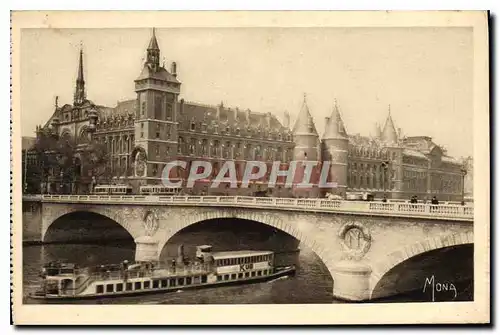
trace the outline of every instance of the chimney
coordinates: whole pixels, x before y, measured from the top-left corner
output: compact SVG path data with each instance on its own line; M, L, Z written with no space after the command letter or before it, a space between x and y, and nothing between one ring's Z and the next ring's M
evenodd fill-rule
M184 101L185 103L184 99L181 99L180 102L180 113L181 115L184 114Z
M221 111L223 107L221 103L220 105L217 106L216 112L216 116L217 120L219 120L221 115Z
M284 113L284 127L288 129L290 126L290 115L286 110Z
M251 113L250 109L247 109L246 112L246 121L248 125L250 122L250 113Z
M177 77L177 66L176 62L172 62L171 65L171 74L175 77Z
M238 120L238 116L239 110L237 106L234 111L234 120L236 121Z
M272 113L268 112L265 117L266 121L266 127L269 128L271 127L271 114Z

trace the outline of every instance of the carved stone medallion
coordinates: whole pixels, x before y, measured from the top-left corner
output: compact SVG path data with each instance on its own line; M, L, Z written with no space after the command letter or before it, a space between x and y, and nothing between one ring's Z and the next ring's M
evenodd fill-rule
M359 223L355 222L348 222L342 226L339 232L339 237L342 248L344 252L344 258L358 260L364 257L370 248L371 244L371 237L370 233L366 227Z

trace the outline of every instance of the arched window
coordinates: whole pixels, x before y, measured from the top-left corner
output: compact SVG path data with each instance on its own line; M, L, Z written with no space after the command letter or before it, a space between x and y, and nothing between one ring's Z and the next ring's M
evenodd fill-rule
M88 131L87 127L83 127L80 131L79 138L78 142L81 144L88 143L89 141L88 135Z
M183 137L179 137L178 140L178 152L179 154L183 154L184 152L184 141Z
M190 140L189 147L189 153L190 155L194 155L196 152L196 140L195 138L191 138Z
M216 139L213 143L213 156L218 157L220 157L221 154L220 149L220 142L217 140Z
M202 156L207 156L208 152L208 143L207 139L203 139L201 145L201 152Z

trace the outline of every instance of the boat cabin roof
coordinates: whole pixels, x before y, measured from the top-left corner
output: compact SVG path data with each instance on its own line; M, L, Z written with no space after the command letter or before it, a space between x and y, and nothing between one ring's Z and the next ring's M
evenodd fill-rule
M210 245L200 245L196 247L198 248L197 249L203 250L207 249L211 249L213 247Z
M214 260L221 259L229 259L243 257L248 257L264 255L268 255L274 253L271 251L263 251L245 250L241 250L239 251L233 251L213 252L212 255L214 259Z

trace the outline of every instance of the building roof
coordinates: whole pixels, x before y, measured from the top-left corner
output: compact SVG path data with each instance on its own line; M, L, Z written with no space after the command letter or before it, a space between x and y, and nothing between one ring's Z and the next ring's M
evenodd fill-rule
M387 143L397 143L398 141L398 137L393 120L389 109L389 113L386 120L381 136L382 141L386 142Z
M238 251L231 251L213 252L212 255L215 260L220 259L227 259L243 257L250 257L255 256L272 254L274 252L270 251L266 251L244 250L240 250Z
M259 113L251 111L248 109L244 110L237 108L232 108L224 107L222 103L217 106L206 105L194 102L184 102L183 108L183 112L181 116L183 122L189 122L193 121L198 122L204 122L208 124L216 122L224 126L230 126L243 128L249 126L255 128L261 127L277 131L284 131L286 129L276 117L270 113Z
M442 156L441 159L443 162L455 164L461 164L458 160L452 157L448 156Z
M306 99L305 94L301 110L298 116L292 131L294 135L313 135L319 137L318 133L315 126L314 122L309 110Z
M149 44L148 49L153 50L159 50L159 48L155 33L155 28L153 28L151 39Z
M23 136L22 139L22 150L28 150L32 148L35 145L36 141L36 137L31 137Z
M403 152L404 155L409 156L425 159L428 159L426 155L423 153L419 151L411 149L404 149Z
M139 76L136 80L136 81L146 79L155 79L159 80L172 82L177 83L181 83L177 80L176 76L173 75L169 72L163 67L162 66L158 67L157 72L146 63L143 68Z
M327 122L325 133L323 136L323 140L332 139L347 139L347 133L342 119L340 113L337 103L336 102L330 117Z

